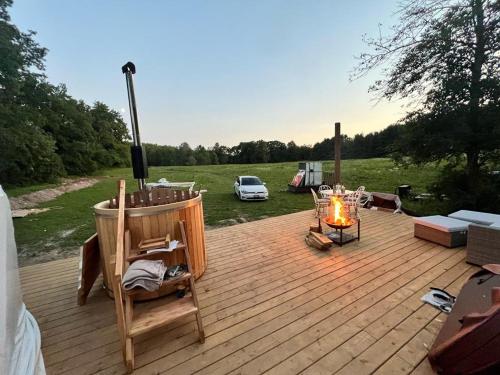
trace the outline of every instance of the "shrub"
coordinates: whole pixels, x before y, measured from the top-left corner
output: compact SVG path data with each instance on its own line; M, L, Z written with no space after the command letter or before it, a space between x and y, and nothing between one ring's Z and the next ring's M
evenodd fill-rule
M37 127L29 126L19 126L17 127L4 127L0 128L0 148L2 151L0 154L0 183L8 185L24 185L29 183L38 182L53 181L59 176L64 175L65 171L60 158L55 151L55 143L53 139Z

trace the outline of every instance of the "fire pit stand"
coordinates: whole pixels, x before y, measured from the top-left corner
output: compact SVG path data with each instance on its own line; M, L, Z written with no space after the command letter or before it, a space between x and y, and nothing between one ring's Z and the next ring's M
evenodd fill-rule
M341 225L329 223L327 219L323 223L336 230L327 234L327 236L331 241L340 246L347 243L351 242L355 240L360 240L360 219L356 219L357 229L357 236L347 233L343 233L344 230L350 227L356 223L352 223L349 225Z

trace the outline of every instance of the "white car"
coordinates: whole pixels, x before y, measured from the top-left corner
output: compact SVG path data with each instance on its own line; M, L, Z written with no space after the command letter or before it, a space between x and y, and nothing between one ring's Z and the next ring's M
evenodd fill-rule
M236 195L238 196L240 200L267 200L269 194L264 182L261 181L258 177L254 176L238 176L234 184L234 190Z

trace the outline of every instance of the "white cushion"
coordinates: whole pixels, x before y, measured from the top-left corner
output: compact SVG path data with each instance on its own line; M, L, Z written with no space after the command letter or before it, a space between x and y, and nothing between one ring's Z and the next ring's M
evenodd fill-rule
M415 217L414 220L415 223L419 224L436 229L441 231L448 232L466 231L468 228L469 222L448 217L436 215L435 216L419 217Z
M493 223L492 225L489 226L492 228L496 229L500 229L500 222L495 222L497 223Z
M500 223L500 215L494 214L475 211L464 210L460 210L447 216L449 217L485 225L490 225L494 223Z

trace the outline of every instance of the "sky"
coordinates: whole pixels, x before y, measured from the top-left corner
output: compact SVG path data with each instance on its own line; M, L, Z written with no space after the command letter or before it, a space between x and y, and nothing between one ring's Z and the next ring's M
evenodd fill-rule
M37 32L36 40L49 50L46 60L46 73L51 84L64 83L72 96L90 104L98 100L121 112L126 122L130 122L125 79L120 67L128 61L135 62L137 73L134 77L142 142L175 145L187 141L191 146L221 144L232 146L242 141L267 140L294 141L298 144L313 144L333 135L335 122L342 122L342 132L351 136L383 129L403 116L404 110L400 102L376 102L374 95L367 92L370 84L381 77L380 72L373 72L361 79L349 83L349 73L356 64L355 56L368 49L362 40L362 34L377 35L379 22L385 26L394 23L398 0L365 0L349 1L335 0L185 1L15 0L10 12L13 22L23 31L30 29Z

